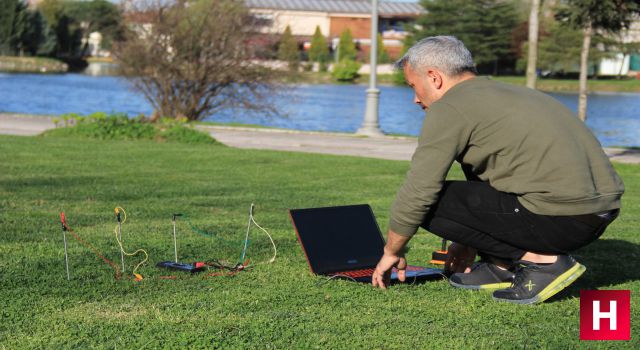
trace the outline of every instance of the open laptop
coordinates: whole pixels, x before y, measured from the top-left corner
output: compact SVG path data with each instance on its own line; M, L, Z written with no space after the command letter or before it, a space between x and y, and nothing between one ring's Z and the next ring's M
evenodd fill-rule
M371 276L379 260L382 256L385 243L370 206L364 204L344 206L300 209L290 209L289 213L299 241L305 254L312 273L319 275L341 277L361 282L371 282ZM438 269L415 266L408 266L406 272L406 282L410 283L419 280L442 278L444 273ZM391 276L391 283L398 282L395 268Z

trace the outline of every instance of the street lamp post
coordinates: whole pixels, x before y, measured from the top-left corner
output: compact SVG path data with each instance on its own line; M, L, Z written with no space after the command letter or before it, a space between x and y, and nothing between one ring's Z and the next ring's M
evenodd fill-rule
M362 126L357 130L357 134L372 136L383 136L383 134L379 128L378 117L379 96L380 90L376 88L377 72L377 48L378 20L378 0L372 0L371 27L370 60L370 74L369 87L366 91L367 93L365 114Z

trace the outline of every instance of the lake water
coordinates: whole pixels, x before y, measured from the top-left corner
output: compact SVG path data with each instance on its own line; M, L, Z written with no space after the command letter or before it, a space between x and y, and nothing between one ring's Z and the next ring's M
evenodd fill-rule
M128 83L122 78L111 76L92 76L84 74L43 75L35 74L0 74L0 112L56 115L67 113L87 114L98 111L126 113L133 116L142 113L149 115L152 111L150 104L139 94L130 89ZM208 120L223 122L233 122L302 130L354 132L360 127L364 114L366 85L297 85L282 95L275 95L273 100L280 110L280 116L266 117L261 113L238 110L228 110L212 116ZM587 125L596 135L604 146L640 146L640 93L594 93L589 95ZM412 103L413 93L409 87L382 86L380 98L380 127L385 133L417 135L424 117L423 112ZM577 94L565 93L551 93L574 112L577 108Z

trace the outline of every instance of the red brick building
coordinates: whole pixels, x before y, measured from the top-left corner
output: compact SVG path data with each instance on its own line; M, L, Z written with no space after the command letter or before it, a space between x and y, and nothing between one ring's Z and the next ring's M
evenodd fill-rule
M361 51L359 56L365 59L368 55L371 33L371 0L245 0L246 5L261 24L260 31L264 33L278 34L283 32L288 25L291 29L293 34L301 43L308 44L317 26L323 34L335 46L340 35L347 28L351 30L354 39ZM425 11L419 4L411 2L392 2L380 1L378 9L379 17L379 31L382 35L385 49L391 58L397 58L402 51L402 40L406 35L405 26L410 24Z

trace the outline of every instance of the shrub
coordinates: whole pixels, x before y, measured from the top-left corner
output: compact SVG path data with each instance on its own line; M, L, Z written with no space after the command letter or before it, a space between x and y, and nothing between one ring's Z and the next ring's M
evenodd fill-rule
M335 64L333 68L332 75L336 80L345 82L346 81L353 81L359 76L358 71L360 67L360 63L353 60L347 59L345 59L336 64Z
M407 85L404 75L404 73L402 70L398 70L396 69L393 73L392 78L393 84L396 85L401 85L399 86Z
M164 142L203 143L212 143L216 141L205 133L194 129L183 120L163 118L156 122L151 122L143 116L130 118L125 114L107 114L99 111L88 116L81 116L77 114L67 114L55 119L57 128L46 132L44 136L74 136L113 140L154 140Z

